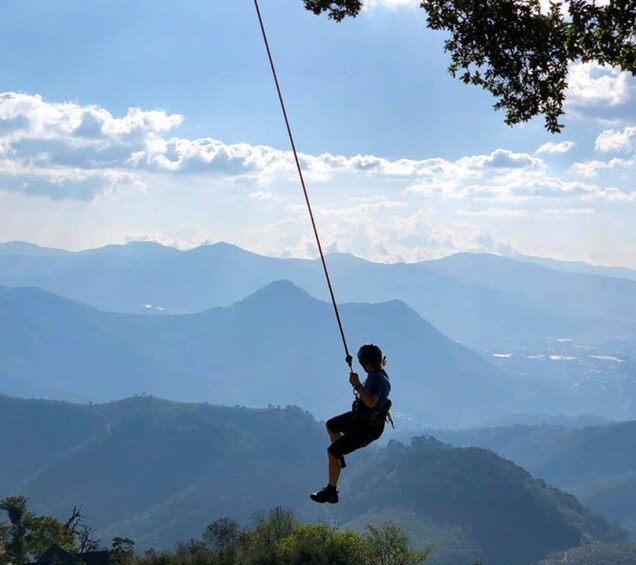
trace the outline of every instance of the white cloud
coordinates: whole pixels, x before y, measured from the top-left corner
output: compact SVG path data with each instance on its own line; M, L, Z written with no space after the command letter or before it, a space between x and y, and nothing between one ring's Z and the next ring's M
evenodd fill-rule
M146 184L135 175L124 171L107 169L95 170L88 170L77 168L58 168L42 167L35 169L23 166L14 162L0 160L0 191L15 192L31 195L48 197L54 200L72 199L79 200L91 200L99 195L122 190L146 191Z
M70 136L77 138L78 142L105 139L122 141L137 137L145 137L150 134L157 134L173 129L182 123L182 116L161 111L145 111L132 107L123 118L115 118L105 109L90 105L84 106L73 103L55 103L45 102L41 96L10 92L0 93L0 135L11 141L17 139L66 139Z
M206 176L237 181L236 187L248 186L252 200L273 201L278 197L272 188L274 182L296 180L296 169L291 152L247 143L229 144L210 137L188 139L168 134L184 120L181 116L157 110L130 109L123 117L117 118L102 108L71 103L50 103L35 95L0 93L0 190L46 195L52 198L89 200L99 195L123 189L143 190L147 185L147 173L168 177L178 174ZM533 199L548 199L630 201L634 197L616 188L564 180L539 157L500 148L486 154L466 156L453 160L439 158L391 160L373 155L344 156L327 153L316 155L300 154L303 170L307 178L319 182L344 177L389 182L396 190L407 190L409 194L436 195L449 200L487 200L503 202L523 202ZM598 148L621 147L631 139L636 128L626 128L624 132L605 131L596 142ZM536 153L567 151L572 145L573 141L543 145ZM581 165L576 172L583 173L586 169Z
M271 202L278 203L285 202L286 199L280 196L268 191L260 190L249 193L249 197L256 200L263 202Z
M577 174L587 177L591 177L596 175L598 171L605 170L612 170L632 167L636 166L636 159L631 159L613 158L608 161L590 160L575 163L571 166L571 170Z
M627 193L615 187L606 187L584 182L566 180L549 172L543 168L525 168L495 173L487 172L478 178L467 181L459 176L450 175L445 177L439 176L428 182L418 182L407 188L409 192L427 195L438 195L446 199L459 200L511 202L526 202L543 199L558 199L588 201L628 202L636 200L636 193Z
M565 141L563 142L550 142L546 143L541 146L536 150L536 154L548 153L549 154L563 154L568 152L577 144L572 141Z
M439 257L462 251L487 252L498 252L509 251L510 245L493 234L488 229L463 223L455 224L440 221L431 209L424 207L414 209L395 202L383 200L338 207L317 206L315 212L326 249L330 252L349 253L379 262L410 262ZM316 256L315 240L302 218L306 212L298 207L295 219L269 227L283 256ZM270 235L266 227L264 237Z
M181 116L160 111L129 110L125 116L117 118L102 108L71 103L48 103L41 96L15 93L0 94L0 154L5 160L4 169L20 168L23 174L31 173L39 179L52 170L93 171L89 177L110 176L115 169L133 176L144 171L156 173L203 173L228 177L242 177L254 179L261 185L268 185L276 179L295 179L296 171L292 153L270 147L245 144L227 144L212 138L188 139L165 135L183 122ZM357 155L350 157L325 153L321 155L300 154L304 174L314 181L328 180L336 174L358 174L399 179L434 178L478 179L487 171L506 171L523 168L541 168L542 162L534 156L498 149L490 154L465 157L454 162L436 158L422 160L404 159L390 160L371 155ZM78 187L69 187L68 198L79 198ZM99 192L99 188L90 188L82 198L89 198ZM65 181L61 180L57 195L63 198ZM6 183L3 190L15 190L15 183Z
M550 209L543 209L539 210L538 214L541 215L555 216L566 215L585 216L595 214L595 210L592 208L552 208Z
M541 168L543 164L541 160L524 153L516 153L502 149L497 149L489 155L482 155L462 158L459 162L472 167L487 169L520 169Z
M515 220L521 218L530 218L536 216L554 216L591 215L595 213L594 208L584 207L579 208L541 208L535 211L526 209L496 208L490 208L482 210L466 210L462 209L457 212L459 216L478 217Z
M608 163L602 161L594 160L586 160L588 161L579 162L572 164L571 169L577 174L587 177L591 177L595 175L600 170L608 168Z
M54 199L70 199L89 200L98 195L123 187L143 189L146 184L133 172L126 170L125 161L132 151L180 124L183 117L159 111L148 111L132 108L121 118L116 118L103 108L67 103L52 103L44 101L41 96L10 92L0 94L0 190L21 192L48 196Z
M417 8L421 5L421 0L366 0L363 5L363 9L367 10L371 10L379 8L399 9L400 8Z
M498 208L490 208L483 210L465 210L463 209L458 211L458 215L463 216L483 217L492 218L508 218L512 219L525 218L531 215L529 211L520 209Z
M636 148L636 126L626 127L623 131L611 130L605 130L597 137L595 145L596 150L604 153L617 152L628 153L632 151Z
M631 99L634 86L634 80L629 73L620 71L619 69L591 62L589 63L575 63L570 66L568 80L568 89L565 104L567 111L577 116L590 116L605 119L615 119L623 113L628 113L633 110L625 106Z

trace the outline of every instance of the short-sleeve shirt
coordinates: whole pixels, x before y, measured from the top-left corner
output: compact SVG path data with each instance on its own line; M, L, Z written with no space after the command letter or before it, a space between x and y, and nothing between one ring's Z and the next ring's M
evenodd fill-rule
M380 369L369 373L364 383L364 387L369 394L377 395L378 399L377 403L373 409L369 409L361 403L369 412L377 412L382 410L386 406L391 388L391 385L387 373L382 369Z

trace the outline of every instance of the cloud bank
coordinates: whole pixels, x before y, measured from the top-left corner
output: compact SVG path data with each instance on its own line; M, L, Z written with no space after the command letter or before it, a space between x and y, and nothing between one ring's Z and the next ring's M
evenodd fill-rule
M536 154L540 154L544 153L551 154L563 154L568 152L577 144L572 141L565 141L563 142L550 142L546 143L541 146L536 150Z
M636 126L626 127L622 131L616 130L605 130L596 138L595 149L603 153L630 153L636 151Z
M299 191L292 152L250 143L229 144L212 137L188 138L177 134L184 117L166 111L132 108L119 116L95 105L50 102L38 95L10 92L0 94L0 226L4 237L27 239L34 220L51 232L70 230L69 219L82 217L81 238L93 230L125 237L158 239L188 245L224 239L263 253L292 256L314 256L315 246ZM539 241L548 230L568 223L598 225L608 210L626 212L636 193L628 178L635 168L636 127L628 126L602 131L584 147L581 141L549 141L530 153L502 148L452 159L435 156L390 159L376 155L300 154L303 171L311 183L312 199L322 235L329 250L347 252L379 261L412 261L462 251L504 252L521 249L518 241ZM578 153L595 153L590 160L574 162L570 155L575 145ZM105 236L92 244L98 245L118 239ZM529 247L529 253L542 252L539 247Z
M160 110L129 109L125 115L117 118L105 109L92 105L47 102L41 96L9 92L0 94L0 190L18 192L58 199L90 200L113 192L147 190L147 175L199 175L250 182L260 187L259 198L267 198L266 188L275 182L295 180L296 170L291 152L270 147L246 144L228 144L210 137L191 139L174 136L173 131L183 122L183 117ZM602 200L613 202L633 200L633 194L617 188L563 179L538 155L569 152L574 142L546 143L533 155L499 148L487 154L467 156L452 160L435 157L420 159L388 159L373 155L300 154L301 162L306 176L317 183L340 178L386 180L411 193L434 195L447 199L514 201L527 201L533 199ZM624 152L633 150L636 128L627 127L622 131L608 130L599 135L595 145L600 152Z

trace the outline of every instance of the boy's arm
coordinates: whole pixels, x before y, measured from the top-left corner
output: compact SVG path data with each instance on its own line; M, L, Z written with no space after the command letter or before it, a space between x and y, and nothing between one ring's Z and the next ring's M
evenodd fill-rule
M377 403L379 399L379 395L374 394L366 389L361 383L357 374L352 372L350 375L350 382L354 388L358 393L361 400L368 408L374 408Z
M368 391L361 385L357 390L360 397L364 404L369 408L374 408L378 402L379 396L371 393Z

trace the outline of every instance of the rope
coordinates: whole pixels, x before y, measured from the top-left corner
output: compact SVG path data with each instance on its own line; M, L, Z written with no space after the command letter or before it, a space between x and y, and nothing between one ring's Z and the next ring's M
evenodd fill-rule
M266 32L258 3L258 0L254 0L254 4L258 18L272 73L285 122L288 135L294 155L295 162L312 226L318 249L325 277L328 287L336 319L340 333L346 357L346 362L351 369L352 367L352 358L349 352L343 327L323 251L311 204L302 171L284 101L277 75Z

